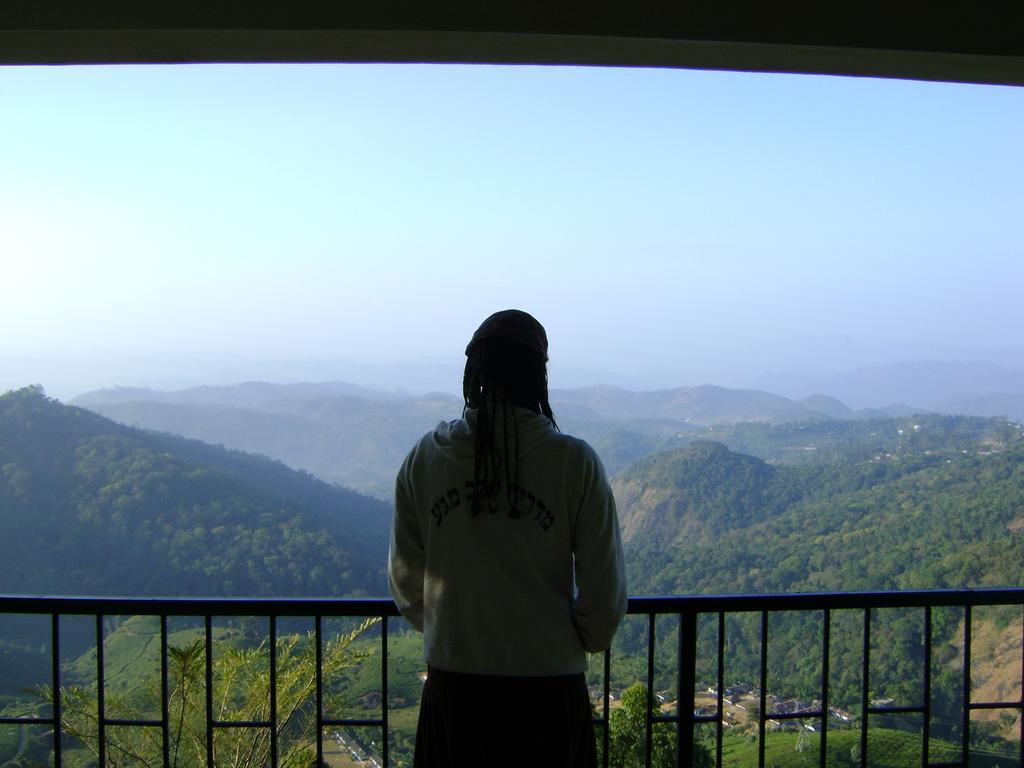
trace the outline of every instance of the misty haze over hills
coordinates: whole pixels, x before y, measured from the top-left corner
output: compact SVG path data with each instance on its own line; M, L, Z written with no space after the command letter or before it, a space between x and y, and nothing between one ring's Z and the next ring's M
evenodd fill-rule
M446 394L416 396L372 390L341 382L283 385L253 382L224 387L209 386L166 392L136 388L117 388L85 394L73 402L122 423L270 456L320 477L386 499L392 494L395 472L409 449L420 436L441 421L456 418L462 411L462 400ZM854 411L837 402L821 398L810 405L763 392L736 390L709 386L637 393L612 386L551 391L552 404L561 427L607 449L610 470L663 447L665 440L678 439L709 426L743 422L778 423L828 418L854 419L886 414Z
M945 349L924 345L888 348L843 336L829 335L772 342L752 337L709 343L700 349L676 352L665 358L653 355L639 363L613 357L568 359L573 349L553 350L549 369L552 388L569 389L606 385L635 391L660 390L709 385L759 390L799 399L818 393L837 398L853 408L881 408L902 402L912 408L935 409L973 397L1024 393L1024 347ZM287 357L269 350L261 356L146 351L136 353L84 348L76 352L0 353L0 392L39 382L51 396L68 401L86 392L118 386L178 390L207 385L230 385L251 380L284 384L333 381L351 382L364 388L421 395L436 392L460 395L464 360L457 356L427 357L402 361L358 361L327 356Z
M73 402L119 422L269 456L328 480L386 499L390 497L395 470L414 441L441 421L455 418L461 413L462 399L446 393L419 395L337 381L286 385L258 382L163 391L137 387L99 390L77 397ZM855 408L828 393L793 399L759 390L735 389L711 385L637 392L612 386L551 389L551 401L561 427L594 443L613 472L644 456L700 439L719 439L722 426L749 424L775 425L832 420L884 419L931 411L1024 419L1024 382L1024 373L989 364L910 363L859 370L829 379L829 390L845 393L854 403L883 402L885 407Z
M330 359L262 362L240 358L215 360L89 358L84 353L74 366L0 358L0 389L39 383L51 394L121 422L270 456L329 480L383 498L390 497L395 469L416 439L439 422L457 417L461 410L461 361L382 364L354 363ZM710 438L700 430L744 422L776 424L825 419L852 420L937 412L1024 420L1024 356L1018 367L987 361L903 361L838 370L840 360L866 356L871 350L851 339L821 338L809 341L802 359L767 348L735 363L739 367L798 371L790 374L760 375L757 387L740 387L722 380L705 379L694 386L650 386L651 374L626 375L550 365L551 398L559 425L605 451L610 471L621 468L649 453L679 447L679 441ZM99 383L94 390L71 400L74 387L88 381ZM998 357L1009 362L1017 359L1017 350L1006 347ZM138 386L109 387L111 381L137 382Z
M966 409L975 401L1001 396L1006 404L1015 403L1018 414L1024 401L1024 370L1007 368L992 362L982 361L955 362L947 361L920 361L861 367L845 373L826 377L798 380L791 377L765 377L764 384L773 390L797 397L818 393L825 393L842 401L855 408L879 407L895 403L904 403L929 410L970 413L980 415L1011 415L1007 413L989 414ZM975 407L989 407L979 402Z
M628 377L589 371L552 369L552 400L572 409L585 405L605 418L683 418L706 424L721 421L760 420L766 418L800 418L803 411L818 411L834 418L852 418L855 410L876 409L899 413L929 411L1024 418L1024 368L1011 368L989 361L917 361L859 367L842 373L816 377L776 374L762 376L758 387L716 386L708 382L697 386L647 387L629 382ZM215 378L198 387L117 387L105 394L93 390L78 398L81 403L150 400L181 404L206 402L237 407L282 398L303 399L343 395L384 402L437 393L458 396L462 373L456 364L405 363L389 366L336 363L352 375L329 379L311 378L293 382L281 381L281 368L265 365L267 376L218 383ZM728 410L718 414L692 411L699 400L705 405L716 391L721 397L730 392L747 401L748 411ZM329 365L309 364L310 372Z
M34 383L42 384L50 396L69 401L85 393L112 387L178 390L207 386L227 386L249 381L262 381L284 384L333 381L352 382L365 390L420 395L436 392L460 394L464 360L441 362L417 361L391 363L368 363L329 358L313 359L295 359L199 358L140 355L136 357L117 355L83 353L69 356L0 356L0 392ZM642 376L603 371L564 367L555 364L550 367L560 387L611 385L634 389L651 388Z

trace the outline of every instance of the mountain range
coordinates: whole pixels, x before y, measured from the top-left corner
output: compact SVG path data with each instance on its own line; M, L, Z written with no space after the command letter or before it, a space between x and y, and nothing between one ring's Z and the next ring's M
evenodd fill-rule
M282 385L252 382L231 386L201 387L169 392L137 388L116 388L87 393L72 402L125 424L178 435L265 455L326 479L389 500L398 466L414 441L441 421L456 418L463 408L460 400L444 394L417 396L366 388L342 382ZM829 397L815 396L796 401L766 392L707 386L636 392L609 386L553 390L550 397L560 426L604 448L610 471L616 471L641 456L673 446L673 441L703 437L709 428L745 423L778 424L832 420L861 420L905 413L908 409L856 411Z
M624 541L633 554L633 588L657 591L782 591L812 587L842 589L854 584L888 588L910 585L959 585L1021 578L1004 558L1001 569L980 565L1019 546L1017 519L1024 513L1020 428L1005 420L931 415L894 418L724 424L668 435L657 416L675 415L680 393L653 393L643 401L607 389L572 393L578 403L608 418L646 412L657 427L647 432L607 431L604 436L617 459L613 485L619 505ZM0 522L12 533L0 543L1 555L12 565L3 590L106 591L110 583L140 595L157 590L197 594L324 594L381 593L390 504L326 482L274 460L165 433L128 427L79 407L62 405L34 387L0 395ZM304 422L365 419L357 431L404 451L412 420L430 421L453 404L448 397L364 400L337 384L301 390L247 384L231 391L172 393L165 404L148 400L152 393L131 391L119 407L167 414L167 418L245 427L253 412L286 432L299 416ZM930 558L918 552L887 581L882 567L859 579L831 574L839 562L866 563L891 546L893 534L919 544L925 540L914 504L921 503L937 534L932 543L946 570L922 573ZM825 562L809 554L783 578L774 566L804 551L807 531L816 530L813 549L837 548ZM955 566L970 554L975 579L957 579ZM249 409L190 402L193 398L245 401ZM355 443L325 426L321 435L355 450ZM976 516L973 527L964 519L952 535L947 527L966 510ZM378 422L392 425L381 436Z

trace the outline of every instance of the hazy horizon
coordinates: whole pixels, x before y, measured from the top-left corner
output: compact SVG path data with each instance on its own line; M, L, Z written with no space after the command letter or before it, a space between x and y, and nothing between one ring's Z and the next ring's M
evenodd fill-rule
M608 383L640 390L710 384L753 388L792 387L866 366L920 360L985 361L1024 370L1021 212L1024 208L1024 90L1004 87L829 77L612 68L346 65L0 68L0 247L7 289L1 306L0 390L38 382L61 399L116 384L170 388L258 379L283 382L339 379L390 387L405 365L419 366L406 390L457 389L463 346L483 316L512 305L532 312L549 328L553 387Z
M69 369L67 361L0 360L0 393L31 385L42 385L47 395L68 403L85 394L120 388L174 392L203 387L232 387L254 383L277 385L348 383L368 390L417 396L436 394L461 397L462 361L371 364L340 360L264 361L250 360L125 360L114 363L105 359L81 358ZM947 405L960 412L967 400L994 394L1011 396L1015 403L1005 414L1020 421L1019 411L1024 404L1024 366L1015 367L977 358L973 360L907 360L860 366L832 374L766 373L755 382L691 381L646 381L621 373L549 366L549 381L552 391L608 386L638 393L712 386L736 390L762 391L799 401L814 394L832 397L855 409L900 406L929 409ZM37 373L18 380L4 378L7 372L18 369ZM101 369L90 375L82 372L89 366ZM933 381L928 376L949 376L949 380Z

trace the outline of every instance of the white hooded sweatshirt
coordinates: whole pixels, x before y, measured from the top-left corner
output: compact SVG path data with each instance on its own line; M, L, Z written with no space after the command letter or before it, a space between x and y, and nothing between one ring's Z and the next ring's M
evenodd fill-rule
M586 653L607 649L626 608L626 589L622 549L615 505L602 463L586 442L558 432L545 416L515 407L519 462L518 517L513 517L504 476L497 493L483 503L476 518L471 515L474 486L474 433L477 412L469 409L465 418L441 424L422 438L405 459L397 477L394 520L389 557L390 588L401 612L424 636L424 652L427 664L451 672L531 676L563 675L586 671ZM503 441L499 417L497 440Z

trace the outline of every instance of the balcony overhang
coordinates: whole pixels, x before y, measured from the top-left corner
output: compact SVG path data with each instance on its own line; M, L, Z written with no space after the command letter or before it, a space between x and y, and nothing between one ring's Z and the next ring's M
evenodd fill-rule
M139 2L135 0L6 0L0 7L0 65L255 62L407 62L639 66L865 76L979 83L1024 85L1024 8L1018 5L956 4L756 4L564 4L525 2L460 2L426 3L416 0L369 3L316 0L286 2Z

